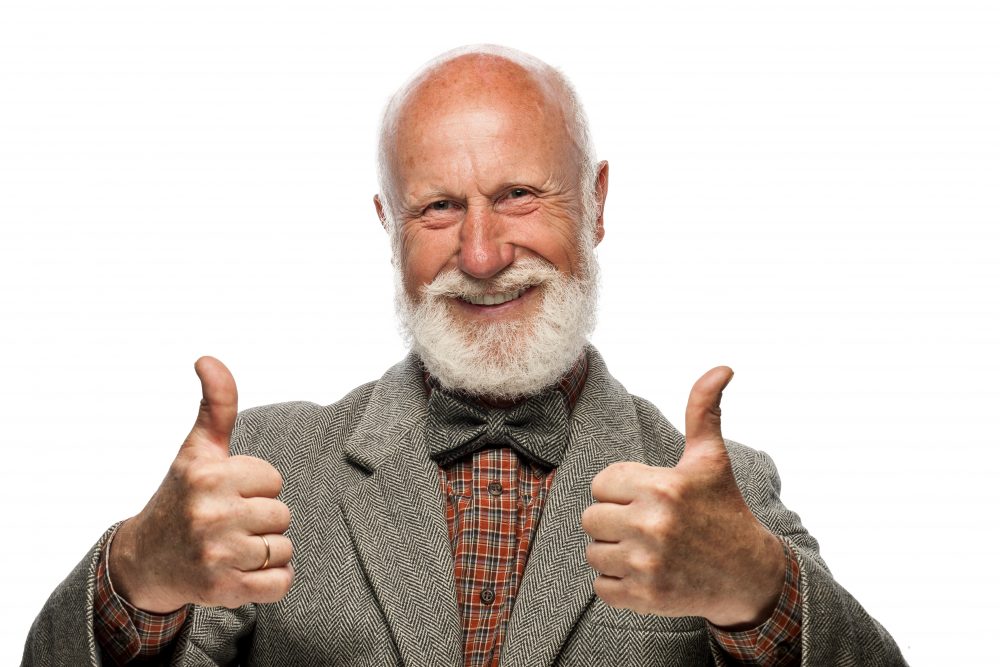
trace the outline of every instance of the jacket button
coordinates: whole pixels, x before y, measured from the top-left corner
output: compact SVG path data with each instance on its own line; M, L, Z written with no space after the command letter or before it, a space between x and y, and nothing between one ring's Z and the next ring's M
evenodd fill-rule
M488 587L481 590L480 595L481 602L484 604L491 604L495 599L495 591L491 588Z
M487 489L490 494L494 496L499 496L503 491L503 485L498 481L494 481L489 483Z

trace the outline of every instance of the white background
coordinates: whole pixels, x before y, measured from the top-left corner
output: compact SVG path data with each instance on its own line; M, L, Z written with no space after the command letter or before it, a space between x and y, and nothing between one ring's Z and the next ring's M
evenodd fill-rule
M497 42L526 50L564 69L587 105L600 155L612 164L605 239L599 250L604 283L597 343L617 378L681 425L689 385L707 368L725 362L737 370L725 400L725 434L768 452L779 462L787 504L800 513L837 578L892 632L913 665L971 664L990 654L998 609L996 568L1000 247L1000 12L991 0L785 2L468 3L199 2L5 2L0 9L0 480L5 521L1 544L0 664L16 664L29 625L48 595L108 525L139 510L163 475L195 415L199 392L191 364L201 354L215 354L234 370L244 406L294 399L330 403L404 355L393 316L388 244L373 212L375 123L386 96L425 60L460 43Z

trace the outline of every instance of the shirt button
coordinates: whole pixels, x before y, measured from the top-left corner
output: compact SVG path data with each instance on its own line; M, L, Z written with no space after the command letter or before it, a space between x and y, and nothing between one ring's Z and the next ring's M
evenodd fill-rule
M488 605L492 603L495 599L495 591L491 588L488 587L481 590L480 595L481 602Z
M499 496L503 491L503 485L498 481L490 482L487 488L489 493L494 496Z

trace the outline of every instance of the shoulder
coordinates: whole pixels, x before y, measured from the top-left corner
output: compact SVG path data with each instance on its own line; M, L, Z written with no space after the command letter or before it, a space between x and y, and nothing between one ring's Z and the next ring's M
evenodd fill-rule
M235 454L246 454L275 461L284 456L305 456L311 451L328 455L342 449L352 434L360 428L366 415L385 413L405 395L413 394L418 385L414 378L419 376L418 362L410 355L386 371L381 378L360 385L332 404L322 405L306 401L292 401L253 407L240 412L231 439L231 451Z
M247 454L261 456L281 442L290 439L300 441L322 433L341 430L349 432L354 422L364 412L376 382L370 382L359 386L334 403L324 406L309 401L291 401L253 407L239 412L231 441L231 451L235 454Z
M594 347L588 347L588 378L576 408L576 420L589 424L591 432L602 434L610 441L610 446L618 460L632 460L655 466L674 466L683 452L684 436L651 401L631 393L611 374L603 358Z

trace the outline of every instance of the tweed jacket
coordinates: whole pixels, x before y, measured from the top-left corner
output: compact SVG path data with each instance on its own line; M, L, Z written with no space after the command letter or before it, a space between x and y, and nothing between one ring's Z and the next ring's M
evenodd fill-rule
M461 667L462 638L450 544L437 468L429 459L424 438L427 404L420 363L412 353L377 381L360 386L330 407L295 401L242 411L232 438L232 451L270 460L285 478L280 498L291 508L295 577L290 593L277 604L245 605L237 609L193 607L173 649L160 663L172 665L268 665ZM570 419L570 442L547 499L511 617L500 663L506 666L591 666L726 665L702 618L646 616L606 606L593 592L594 573L585 559L586 536L579 519L591 502L590 481L599 472L614 461L631 460L659 466L675 466L683 451L684 437L648 401L631 395L610 375L598 352L589 348L589 377ZM726 441L735 477L752 512L773 533L788 538L801 568L803 665L905 665L893 639L832 577L798 516L780 503L778 474L767 454ZM97 558L106 535L53 593L32 626L25 649L23 665L98 665L102 663L93 632L93 602Z

